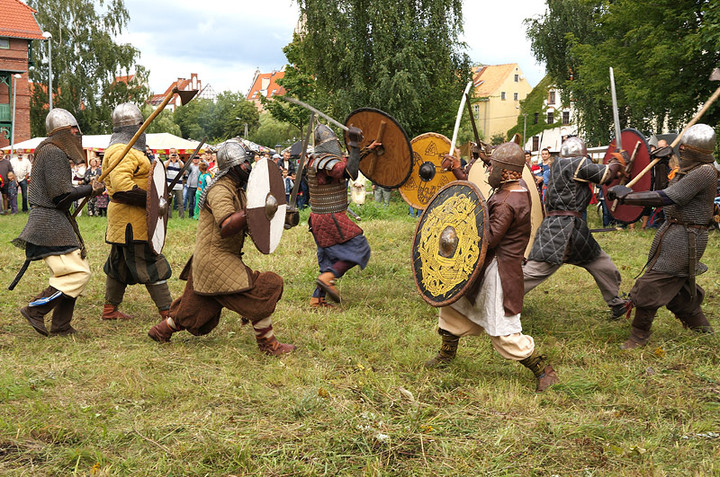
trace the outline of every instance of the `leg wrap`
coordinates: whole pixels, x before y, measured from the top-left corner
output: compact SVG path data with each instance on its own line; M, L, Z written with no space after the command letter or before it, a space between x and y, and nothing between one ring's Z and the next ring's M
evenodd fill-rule
M106 284L105 301L107 304L111 304L117 307L122 303L126 287L126 285L111 277L107 275L106 280Z
M635 316L632 323L632 328L640 330L649 334L653 321L657 311L656 309L648 308L637 307L636 309Z
M169 309L172 302L172 300L167 282L164 281L153 284L147 284L145 285L152 299L159 310L164 311Z
M533 373L537 378L541 378L545 372L545 368L547 365L545 361L545 357L535 351L529 357L519 361L521 364L533 372Z

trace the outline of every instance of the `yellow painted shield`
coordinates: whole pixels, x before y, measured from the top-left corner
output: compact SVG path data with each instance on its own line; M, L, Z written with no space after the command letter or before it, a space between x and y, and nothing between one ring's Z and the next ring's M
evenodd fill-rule
M424 210L434 195L445 185L455 180L453 173L441 170L442 157L449 152L451 143L449 139L441 134L431 132L422 134L414 138L411 142L413 154L413 166L409 178L399 190L404 200L411 206L417 209Z

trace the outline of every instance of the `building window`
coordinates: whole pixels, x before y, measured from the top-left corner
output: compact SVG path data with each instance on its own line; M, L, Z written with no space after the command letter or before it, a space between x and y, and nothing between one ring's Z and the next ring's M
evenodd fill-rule
M554 113L551 111L550 110L547 114L547 124L551 124L554 123Z
M513 99L516 101L518 101L519 97L518 98L519 94L516 92L514 93L513 94Z
M519 76L520 75L516 74L514 76L514 82L519 82Z
M9 38L0 38L0 49L9 49L10 45L9 42Z
M474 114L475 119L479 119L479 109L480 109L478 104L474 104L472 107L473 111L473 116Z
M534 136L533 138L532 147L532 151L537 151L539 148L539 138L538 136Z
M534 113L533 122L534 125L538 124L539 118L539 113L535 112L537 113Z
M570 112L568 111L563 111L562 116L562 124L565 125L569 125L570 123Z
M502 91L504 92L501 92L501 100L506 100L506 92Z
M551 104L555 104L556 98L556 92L554 91L550 91L549 93L549 97L548 104L553 105Z

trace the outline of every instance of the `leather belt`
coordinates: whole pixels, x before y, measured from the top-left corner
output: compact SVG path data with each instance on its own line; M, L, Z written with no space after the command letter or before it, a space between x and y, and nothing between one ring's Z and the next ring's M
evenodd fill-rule
M582 217L581 213L574 211L562 211L558 210L556 211L552 211L546 212L546 216L573 216L578 218L582 218Z

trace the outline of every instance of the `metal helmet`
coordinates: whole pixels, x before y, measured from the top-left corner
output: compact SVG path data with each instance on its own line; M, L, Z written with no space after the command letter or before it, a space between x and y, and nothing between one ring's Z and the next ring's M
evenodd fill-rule
M525 153L519 145L513 142L507 142L495 148L490 158L494 168L496 167L513 171L522 171L525 165Z
M706 124L696 124L687 129L680 142L681 145L691 146L689 147L705 154L713 154L716 144L716 134L714 129L710 126Z
M248 162L248 154L245 145L235 140L228 140L220 145L217 152L217 164L219 173L223 173L235 166Z
M585 144L583 140L578 137L570 137L562 144L560 152L560 157L565 158L578 157L587 155L587 149Z
M334 154L340 156L342 153L339 140L332 129L326 125L320 124L314 129L314 154Z
M80 128L76 119L71 113L64 109L60 108L53 108L48 114L45 121L47 135L50 136L57 131L66 128L75 127Z
M128 126L133 126L142 124L144 120L143 116L138 106L130 102L122 103L116 106L112 114L113 128Z

